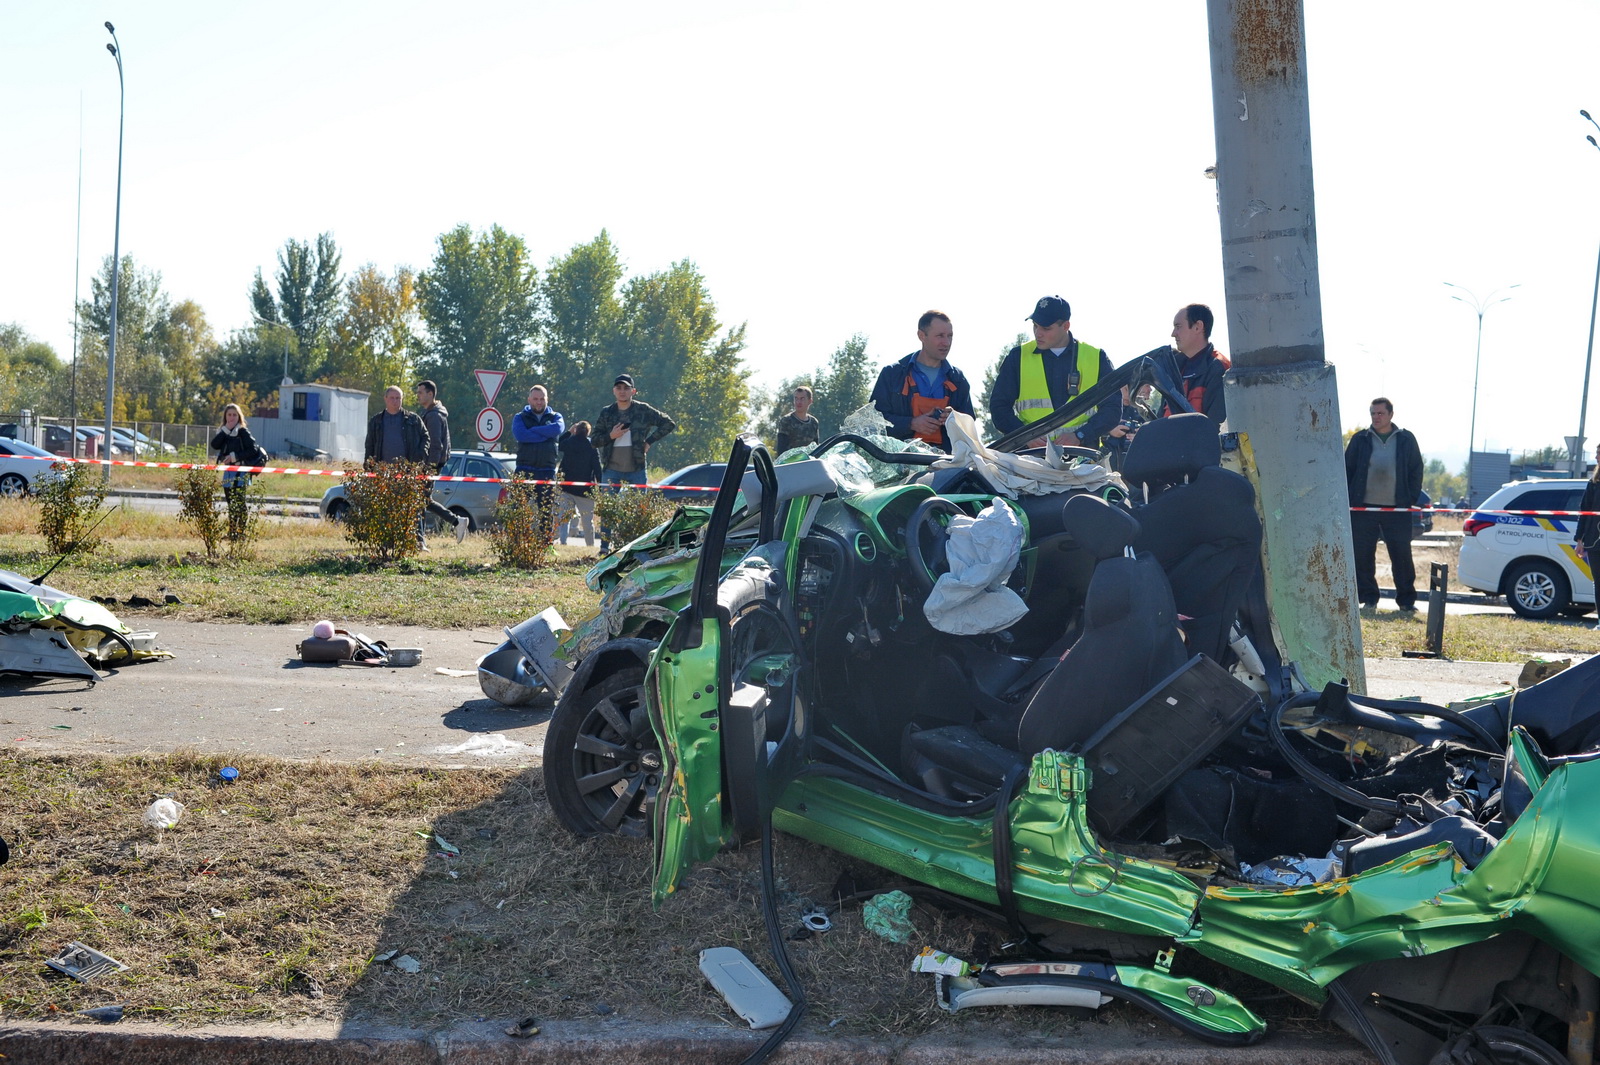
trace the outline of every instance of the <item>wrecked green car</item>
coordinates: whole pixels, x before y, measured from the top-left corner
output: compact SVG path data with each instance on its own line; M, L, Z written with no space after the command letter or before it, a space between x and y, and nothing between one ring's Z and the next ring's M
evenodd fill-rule
M1213 425L1194 414L1145 426L1117 476L1066 455L1069 486L1020 492L1000 441L971 460L884 450L880 441L838 436L800 459L774 464L761 444L736 442L715 508L690 508L606 568L607 588L632 578L653 609L630 614L623 595L591 622L545 739L545 777L554 812L572 832L652 835L657 903L669 898L689 866L774 827L992 908L1013 932L1006 956L932 969L947 1009L996 1001L1097 1005L1123 998L1215 1044L1249 1044L1265 1024L1228 990L1189 975L1203 956L1316 1004L1387 1063L1589 1060L1600 969L1600 821L1600 666L1576 668L1520 693L1463 710L1358 698L1336 685L1310 692L1274 641L1260 566L1261 528L1249 479L1226 467ZM1035 934L1042 919L1119 933L1117 952L1047 953Z

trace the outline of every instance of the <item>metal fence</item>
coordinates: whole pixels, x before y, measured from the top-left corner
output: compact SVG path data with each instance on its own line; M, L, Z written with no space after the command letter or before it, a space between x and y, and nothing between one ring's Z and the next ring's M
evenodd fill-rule
M66 419L38 415L28 410L0 413L0 436L16 438L65 457L88 458L100 457L100 439L105 424L84 418ZM158 459L192 447L205 448L218 430L217 426L134 420L118 423L113 428L126 435L113 442L112 457L133 457Z

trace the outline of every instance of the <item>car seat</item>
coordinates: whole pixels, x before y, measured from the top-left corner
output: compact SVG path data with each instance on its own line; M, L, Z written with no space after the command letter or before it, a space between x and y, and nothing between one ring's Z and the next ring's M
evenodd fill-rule
M1254 491L1246 477L1221 467L1221 450L1215 424L1201 414L1184 414L1157 420L1142 428L1129 449L1123 474L1133 490L1140 531L1134 542L1135 551L1154 556L1165 572L1192 651L1202 653L1222 664L1230 660L1230 632L1260 567L1261 522L1255 508Z

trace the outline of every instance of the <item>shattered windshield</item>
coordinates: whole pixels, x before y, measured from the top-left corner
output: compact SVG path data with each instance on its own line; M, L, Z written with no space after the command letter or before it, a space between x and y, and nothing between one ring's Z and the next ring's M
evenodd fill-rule
M838 496L849 497L904 480L909 473L919 472L926 467L880 461L848 440L837 444L818 457L827 467L838 487ZM885 435L887 424L873 405L867 404L846 417L840 425L839 433L858 436L885 452L938 456L944 453L917 439L904 440Z

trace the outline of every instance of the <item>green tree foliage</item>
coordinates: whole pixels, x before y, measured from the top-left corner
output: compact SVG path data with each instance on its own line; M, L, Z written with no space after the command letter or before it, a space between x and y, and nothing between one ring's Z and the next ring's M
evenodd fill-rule
M416 277L417 301L429 335L416 364L417 375L435 380L446 404L466 404L479 394L473 369L505 369L510 375L506 402L512 409L540 368L534 347L539 328L540 306L536 267L531 264L525 241L496 225L476 237L465 223L438 237L438 248L431 266Z
M1011 344L1003 346L997 353L994 360L986 369L979 389L973 392L973 403L984 438L991 441L1002 435L994 422L989 405L989 399L1001 364L1011 347L1018 347L1029 338L1019 331Z
M192 301L173 302L163 289L159 272L139 268L131 257L123 257L118 282L116 393L115 419L186 421L200 413L215 357L216 344L202 309ZM110 326L112 264L109 255L91 284L91 298L79 305L81 329L78 387L80 416L103 417L107 354Z
M1437 459L1426 461L1423 482L1424 489L1434 501L1436 505L1446 505L1446 502L1465 497L1467 493L1467 482L1465 467L1460 474L1450 474L1442 461Z
M375 265L368 262L346 280L341 314L334 327L335 339L324 380L332 384L369 391L374 412L382 406L382 389L390 383L405 385L416 377L413 367L418 346L417 327L420 321L415 276L409 267L398 267L392 276L385 276Z
M623 292L623 316L616 371L626 369L635 374L643 399L673 415L680 429L651 450L651 463L669 469L689 462L714 460L725 455L741 425L749 390L740 357L746 341L743 323L718 337L721 326L704 279L692 262L684 259L664 271L628 280Z
M33 409L43 414L64 414L68 411L70 384L70 367L61 361L49 344L34 339L18 324L0 324L0 412L11 415L24 408Z
M618 294L624 268L605 229L592 241L574 246L565 257L552 258L543 284L544 306L542 325L545 347L542 367L546 384L551 387L559 410L570 411L568 422L593 418L596 412L611 400L610 385L620 367L613 365L620 338L622 307Z
M325 370L335 324L341 308L340 253L331 233L319 234L314 244L289 238L278 253L277 291L275 301L258 269L251 291L251 302L257 317L267 322L283 324L293 331L296 340L290 374L303 381L318 380Z

